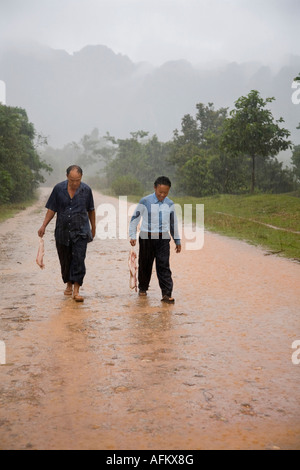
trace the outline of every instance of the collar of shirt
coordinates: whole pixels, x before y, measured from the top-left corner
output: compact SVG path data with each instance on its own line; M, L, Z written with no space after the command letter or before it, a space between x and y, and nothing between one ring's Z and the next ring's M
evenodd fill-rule
M155 191L152 196L153 196L154 203L157 204L157 203L159 204L163 204L165 200L165 198L163 201L159 201L157 197Z

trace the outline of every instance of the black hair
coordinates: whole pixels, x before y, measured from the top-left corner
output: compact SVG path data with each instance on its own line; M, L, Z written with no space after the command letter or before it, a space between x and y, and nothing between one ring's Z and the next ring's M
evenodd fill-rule
M170 187L171 189L171 182L169 178L164 176L161 176L157 178L154 184L155 188L159 185L165 185Z
M83 171L82 171L81 167L80 167L76 165L72 165L68 167L66 171L67 172L67 176L69 175L71 171L76 170L77 170L77 171L81 176L83 175Z

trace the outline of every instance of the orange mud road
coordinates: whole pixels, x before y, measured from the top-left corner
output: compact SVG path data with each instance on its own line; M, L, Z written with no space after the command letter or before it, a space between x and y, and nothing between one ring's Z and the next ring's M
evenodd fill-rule
M43 189L39 203L0 225L0 262L1 266L0 303L0 340L6 344L6 364L0 366L0 449L98 449L135 450L260 449L300 449L300 366L292 363L292 342L300 339L300 264L267 254L261 250L232 239L206 233L204 248L200 251L184 251L178 255L172 250L172 265L176 302L174 306L162 305L157 280L154 273L148 298L140 298L129 289L128 256L131 244L125 240L96 240L88 246L87 274L82 292L86 302L78 304L63 295L63 286L53 237L54 221L48 227L45 237L45 270L41 271L35 262L38 245L37 231L43 220L45 212L44 205L49 191ZM108 202L118 205L118 201L95 194L95 203Z

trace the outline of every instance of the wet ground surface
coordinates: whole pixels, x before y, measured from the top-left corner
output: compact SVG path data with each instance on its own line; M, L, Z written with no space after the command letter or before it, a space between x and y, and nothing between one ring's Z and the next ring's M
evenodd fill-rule
M278 449L300 449L300 366L292 363L292 342L300 338L300 265L265 253L242 242L207 233L202 251L185 251L171 256L176 302L174 306L162 305L157 280L154 272L148 298L139 298L129 287L128 257L130 246L127 240L96 240L88 246L87 274L82 292L86 302L79 304L64 296L53 236L54 221L45 234L45 270L41 271L35 262L38 245L37 231L45 216L44 204L47 194L44 189L40 203L0 225L1 300L0 317L0 339L6 343L6 364L0 366L0 449ZM96 203L107 202L115 204L115 200L95 194Z

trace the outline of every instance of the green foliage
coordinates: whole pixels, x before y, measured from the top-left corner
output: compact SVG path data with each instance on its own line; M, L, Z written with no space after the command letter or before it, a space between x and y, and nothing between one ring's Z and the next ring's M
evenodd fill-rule
M29 121L25 110L18 108L8 107L0 104L0 203L23 201L33 196L35 190L40 183L44 181L40 171L43 169L51 172L50 167L40 160L34 141L36 134L33 126Z
M100 138L98 129L93 130L90 135L86 135L77 143L68 144L63 150L48 149L46 154L55 168L55 182L65 174L65 168L74 162L83 167L85 176L93 187L102 190L112 188L117 195L140 195L152 190L155 179L161 175L169 176L172 181L172 194L202 197L219 194L246 194L250 191L277 193L297 190L296 180L300 181L300 176L298 151L296 147L293 158L294 170L287 169L275 158L279 151L288 149L292 144L288 139L290 132L280 127L283 119L275 120L267 106L274 98L261 99L258 91L252 90L248 96L239 98L235 104L235 109L229 114L227 108L215 109L213 103L197 103L195 117L187 113L182 119L180 132L176 128L172 141L164 143L159 141L156 135L152 136L142 130L131 133L129 138L119 140L108 133ZM9 180L5 183L9 186Z
M159 142L156 135L149 139L148 134L142 131L131 133L131 138L113 141L117 145L115 158L107 164L106 169L107 178L110 185L117 179L124 176L130 177L139 182L142 187L146 190L153 188L153 184L157 176L165 174L172 176L173 172L170 164L167 160L170 144ZM127 194L133 194L129 192Z
M130 195L141 195L143 192L143 188L141 184L136 178L129 175L123 175L125 176L120 176L113 181L111 186L115 194L115 195L119 196Z
M5 170L1 170L1 167L0 169L0 204L3 204L9 202L13 189L13 182L10 173Z
M221 140L221 148L228 153L234 155L242 155L246 158L252 158L252 169L251 192L254 192L256 182L255 178L256 166L256 161L258 158L265 159L276 156L280 151L285 150L291 147L291 142L286 140L290 135L289 131L279 126L279 123L284 122L282 118L275 121L270 110L266 108L267 104L272 102L275 98L268 98L265 100L261 98L258 91L253 90L245 97L239 98L235 104L235 108L230 114L230 118L226 119Z
M176 188L183 194L193 195L199 197L215 194L221 192L230 192L240 190L244 185L240 163L236 159L230 160L225 153L220 151L219 144L222 133L224 122L227 116L227 108L221 108L215 111L213 103L208 103L208 107L200 103L196 105L197 111L196 118L186 114L182 120L181 134L175 129L172 149L169 159L176 169Z
M300 182L300 145L294 147L292 158L292 163L294 167L294 173L298 181Z

